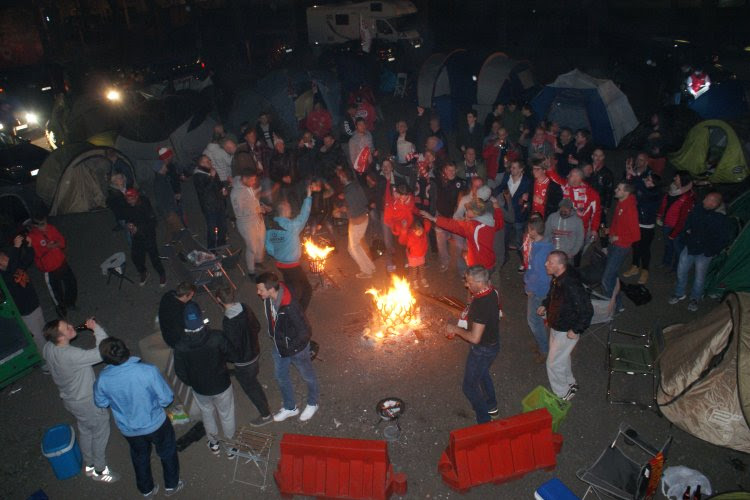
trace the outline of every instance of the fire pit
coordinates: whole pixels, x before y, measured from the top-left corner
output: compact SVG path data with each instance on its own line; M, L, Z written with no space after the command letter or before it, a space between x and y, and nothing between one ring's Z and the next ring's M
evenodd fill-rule
M391 288L383 292L377 290L372 288L365 292L373 297L378 318L383 327L387 329L405 326L415 325L419 323L418 314L418 309L416 306L416 298L412 294L407 280L396 275L393 275Z
M315 244L311 239L307 239L304 243L305 251L308 257L309 270L314 274L322 274L325 270L325 262L328 256L334 249L333 247L329 246L322 247Z

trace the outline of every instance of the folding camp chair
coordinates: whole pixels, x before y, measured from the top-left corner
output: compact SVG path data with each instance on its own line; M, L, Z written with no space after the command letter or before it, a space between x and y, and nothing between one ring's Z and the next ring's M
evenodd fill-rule
M264 491L266 486L270 452L273 436L269 434L265 434L250 430L245 425L236 434L236 440L224 442L226 446L237 448L233 478L233 482L238 482L258 487ZM244 465L248 465L252 464L249 471L245 474L247 480L238 479L238 469L241 461Z
M640 333L627 331L616 328L610 328L607 343L607 369L608 373L607 394L607 402L617 404L630 404L639 405L636 400L612 399L611 392L611 386L613 375L617 374L626 375L642 375L646 377L651 377L652 397L650 404L645 405L649 408L655 408L656 402L656 367L659 353L663 345L663 338L661 328L655 326L652 330Z
M672 436L668 437L659 450L642 440L636 431L626 424L621 423L617 435L610 445L605 449L594 464L589 467L578 470L577 477L589 485L583 498L584 499L592 492L597 499L606 498L613 498L625 500L640 500L654 498L662 473L667 453L672 441Z

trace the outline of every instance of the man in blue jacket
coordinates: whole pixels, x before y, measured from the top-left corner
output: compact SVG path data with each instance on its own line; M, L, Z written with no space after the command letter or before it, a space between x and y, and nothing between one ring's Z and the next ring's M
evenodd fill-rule
M146 497L155 496L159 489L159 485L154 483L151 468L151 447L154 445L162 463L165 487L165 496L171 496L183 488L184 482L179 479L179 466L174 429L164 410L173 400L173 392L156 367L149 364L141 363L139 358L131 355L125 343L119 339L110 337L100 341L99 351L103 360L108 366L104 368L94 386L94 401L97 406L103 408L110 407L118 427L130 445L131 458L135 472L138 490Z
M513 223L505 225L506 260L509 254L508 250L515 249L522 262L522 245L524 226L530 214L530 194L533 189L533 181L524 171L523 163L518 159L513 159L510 163L510 175L506 175L501 182L493 192L496 198L500 199L501 193L505 201L505 210L512 208L514 219ZM517 269L519 273L524 271L523 261Z
M672 296L669 300L669 304L673 305L686 298L686 289L690 270L694 266L695 272L688 310L694 312L698 310L698 303L702 296L707 272L712 259L722 251L730 242L730 227L728 218L721 210L723 198L721 194L715 191L707 194L701 205L697 205L691 212L681 233L685 246L680 255L677 272L677 284Z
M312 188L308 186L307 195L302 204L299 215L291 219L292 211L290 203L286 200L280 201L277 206L277 216L273 218L274 225L267 229L265 243L267 252L277 260L276 264L282 275L284 281L289 287L293 295L299 302L303 310L306 311L312 296L312 287L305 272L300 265L301 249L300 234L306 225L310 214L312 199Z
M318 410L319 387L317 377L312 365L310 350L311 327L301 307L284 283L279 282L277 274L267 271L256 278L257 294L263 300L269 335L273 342L272 356L274 360L275 376L282 393L283 407L273 417L274 421L283 421L300 413L295 401L295 392L290 377L290 365L295 365L306 384L308 391L306 407L300 416L301 421L308 421Z
M530 243L528 266L524 275L524 284L527 297L527 322L536 342L535 355L535 361L540 364L545 362L549 348L546 326L542 317L537 314L537 310L548 293L551 279L546 270L545 263L549 254L554 248L551 242L544 239L545 227L543 220L538 217L532 217L527 224Z

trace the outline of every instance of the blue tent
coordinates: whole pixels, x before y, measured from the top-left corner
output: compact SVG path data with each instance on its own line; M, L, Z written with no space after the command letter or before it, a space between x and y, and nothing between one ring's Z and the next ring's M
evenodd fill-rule
M622 138L637 127L638 122L627 98L612 81L594 78L577 70L558 76L553 83L548 85L532 100L531 104L537 116L570 128L574 130L582 128L590 130L595 144L605 147L616 147Z
M714 82L707 92L689 103L688 107L697 113L704 119L730 119L742 117L748 112L748 104L746 100L745 90L742 83L735 80L730 80L722 82Z

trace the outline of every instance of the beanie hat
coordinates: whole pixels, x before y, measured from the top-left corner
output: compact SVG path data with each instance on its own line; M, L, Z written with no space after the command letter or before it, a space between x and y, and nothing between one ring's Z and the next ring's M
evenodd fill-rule
M560 208L564 207L573 209L574 205L571 199L567 198L563 198L559 203Z
M164 161L166 161L173 157L173 152L170 148L166 147L162 147L158 149L158 156L159 160Z
M194 302L188 302L185 307L184 314L185 331L189 333L197 332L203 329L204 325L202 312L199 306Z
M482 200L487 202L490 198L492 192L490 187L485 185L478 188L476 194L477 198Z

